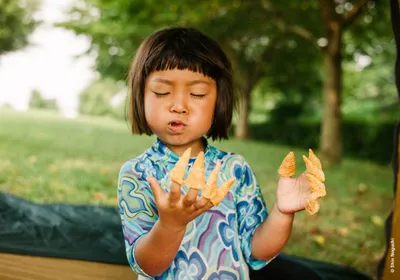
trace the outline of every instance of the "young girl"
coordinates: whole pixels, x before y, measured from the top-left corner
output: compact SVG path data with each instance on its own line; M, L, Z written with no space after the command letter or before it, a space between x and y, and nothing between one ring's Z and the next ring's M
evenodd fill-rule
M281 177L278 184L277 199L268 212L256 177L246 160L239 154L223 151L209 144L208 139L216 140L227 139L235 102L231 65L227 57L216 42L194 29L188 28L168 28L156 32L143 41L132 64L129 76L130 98L130 117L133 133L157 136L152 146L135 158L124 163L119 173L118 194L127 258L132 268L140 277L155 279L249 279L249 268L259 270L273 260L284 247L290 236L295 212L304 210L304 200L308 192L308 183L303 174L297 178ZM204 152L205 178L209 176L218 159L222 165L218 178L217 187L232 177L236 180L222 201L216 207L199 193L171 181L168 175L187 148L191 148L191 156L186 172L186 177L199 152Z

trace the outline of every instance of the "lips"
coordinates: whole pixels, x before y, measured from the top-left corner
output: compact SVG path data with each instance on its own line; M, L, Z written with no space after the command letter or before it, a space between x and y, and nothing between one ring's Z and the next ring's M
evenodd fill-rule
M181 120L177 119L174 119L168 123L168 127L169 131L175 134L178 133L182 133L186 126L186 123Z
M175 119L171 121L167 124L170 126L174 126L172 127L177 126L186 126L186 123L181 120L177 119Z

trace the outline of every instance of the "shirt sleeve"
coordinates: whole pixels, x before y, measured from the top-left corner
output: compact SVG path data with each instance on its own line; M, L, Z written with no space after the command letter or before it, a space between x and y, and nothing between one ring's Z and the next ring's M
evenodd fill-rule
M154 279L144 272L139 266L136 261L135 254L135 250L138 240L147 234L151 229L158 218L158 214L155 203L154 197L149 185L146 180L148 169L149 169L143 161L133 160L125 163L120 170L118 182L118 196L119 210L124 238L127 260L133 271L139 275L152 279Z
M267 218L268 214L263 196L255 174L251 169L248 163L244 159L241 172L240 184L237 189L237 206L239 233L242 251L246 261L251 269L258 270L262 268L275 258L276 256L266 261L257 260L252 255L252 251L251 240L257 227Z

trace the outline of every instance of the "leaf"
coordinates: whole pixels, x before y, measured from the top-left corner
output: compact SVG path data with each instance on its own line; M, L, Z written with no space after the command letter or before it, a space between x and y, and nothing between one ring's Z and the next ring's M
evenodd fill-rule
M358 186L357 192L359 193L357 194L362 194L366 192L368 189L368 188L364 183L360 183Z
M372 215L371 218L372 223L377 226L382 226L384 222L382 218L376 215Z
M93 195L94 199L99 200L104 199L106 197L105 194L104 194L100 192L95 192Z
M342 227L337 230L340 235L344 237L348 235L349 233L349 231L347 227Z
M57 170L57 166L53 164L52 164L48 166L48 169L52 172L56 172Z
M322 246L323 245L325 244L325 237L321 235L315 235L317 236L313 236L315 237L313 238L315 242Z
M33 155L29 157L28 160L31 164L33 164L37 162L37 157Z

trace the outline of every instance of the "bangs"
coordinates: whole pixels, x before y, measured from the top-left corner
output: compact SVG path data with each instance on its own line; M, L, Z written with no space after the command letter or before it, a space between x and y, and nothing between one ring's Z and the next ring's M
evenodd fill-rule
M184 40L184 38L174 38L171 41L158 46L151 51L145 63L144 72L146 77L154 71L160 71L177 69L180 70L188 70L201 73L216 80L222 75L224 67L222 62L214 56L211 50L207 50L204 45L200 43L196 44L189 40Z

